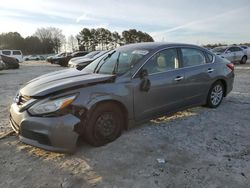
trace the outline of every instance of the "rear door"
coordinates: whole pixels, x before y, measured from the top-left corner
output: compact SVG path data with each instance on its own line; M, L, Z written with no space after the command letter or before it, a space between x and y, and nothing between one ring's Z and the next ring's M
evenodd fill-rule
M182 48L180 48L180 49L182 56L183 67L185 71L185 81L186 91L185 89L186 97L186 102L185 106L189 106L191 105L203 103L206 98L207 94L207 93L212 82L212 78L216 71L212 62L213 60L213 55L210 54L210 59L212 59L210 63L208 62L208 58L202 50L194 48L184 47Z
M235 61L241 61L242 57L244 56L244 52L243 49L242 49L238 47L234 47L235 55Z
M135 119L138 120L148 119L158 115L164 114L168 112L173 111L181 106L183 102L185 94L183 91L184 73L182 69L180 69L180 62L178 54L176 48L169 49L163 50L157 53L148 60L141 70L147 70L148 74L148 78L151 84L150 88L148 92L142 91L140 89L140 85L142 81L138 75L132 80L134 87L134 111Z

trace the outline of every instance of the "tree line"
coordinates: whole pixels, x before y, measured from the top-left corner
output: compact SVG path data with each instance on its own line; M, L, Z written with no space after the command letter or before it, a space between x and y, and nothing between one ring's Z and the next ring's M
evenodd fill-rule
M41 28L37 29L35 33L31 36L24 38L17 32L12 32L4 33L0 34L0 49L16 49L21 50L25 54L42 54L59 52L65 38L66 37L62 34L62 30L61 30L57 28L50 27L48 28Z
M103 28L100 28L94 29L85 28L80 31L80 33L76 36L78 41L80 51L81 50L85 50L87 51L92 50L96 50L96 48L103 50L112 49L122 45L131 43L148 42L153 42L154 40L150 35L146 33L141 31L137 31L136 29L131 29L123 31L121 35L117 32L112 32L107 29Z
M45 28L38 28L33 35L24 38L17 32L12 32L4 33L0 34L0 49L15 49L22 50L23 54L42 54L57 53L60 51L64 51L71 50L69 51L83 50L90 51L98 49L104 50L107 49L112 49L122 45L130 43L145 42L150 42L154 41L152 37L148 34L144 32L133 29L126 30L121 33L121 35L117 32L112 32L107 29L103 28L91 29L87 28L83 28L76 37L72 36L72 35L67 38L62 34L62 30L52 27Z
M226 46L229 44L223 43L217 43L213 44L210 44L202 45L203 47L212 49L213 48L222 46ZM250 43L241 43L239 44L237 45L243 45L250 46Z

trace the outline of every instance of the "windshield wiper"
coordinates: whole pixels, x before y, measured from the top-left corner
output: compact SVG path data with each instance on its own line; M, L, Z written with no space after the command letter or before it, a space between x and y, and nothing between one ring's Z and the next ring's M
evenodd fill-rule
M107 59L110 58L116 51L114 51L106 56L108 56L103 59L103 63L100 65L100 68L99 65L102 62L102 60L97 64L97 66L95 67L94 71L93 71L94 73L98 73L100 71L101 68L106 62ZM99 68L98 67L99 67ZM98 68L98 69L97 69Z
M113 69L112 74L116 74L118 71L119 62L120 54L121 54L120 52L117 58L116 62Z

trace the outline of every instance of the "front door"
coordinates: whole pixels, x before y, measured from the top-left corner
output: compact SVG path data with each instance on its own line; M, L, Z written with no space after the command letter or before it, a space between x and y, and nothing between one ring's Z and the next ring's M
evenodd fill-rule
M135 119L138 120L149 119L155 116L165 114L179 108L184 100L183 86L184 80L184 76L183 71L180 67L180 63L177 51L174 47L173 49L169 49L163 50L157 53L143 66L141 70L147 70L148 74L147 78L151 84L149 91L141 91L140 86L142 79L137 75L132 81L134 84L134 111Z

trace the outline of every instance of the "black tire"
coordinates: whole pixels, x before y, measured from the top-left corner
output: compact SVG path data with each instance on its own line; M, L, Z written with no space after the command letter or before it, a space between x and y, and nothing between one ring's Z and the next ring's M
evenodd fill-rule
M68 63L64 62L60 62L62 63L57 63L61 66L64 67L68 67Z
M122 112L118 105L111 103L105 103L98 105L91 113L90 117L87 119L86 124L84 131L84 139L90 144L94 146L102 146L117 139L121 134L124 126L124 116L123 118Z
M218 81L214 83L211 87L208 94L207 99L207 106L211 108L217 108L221 103L223 99L225 91L225 89L221 81Z
M246 64L247 60L247 56L243 56L240 62L240 64Z

